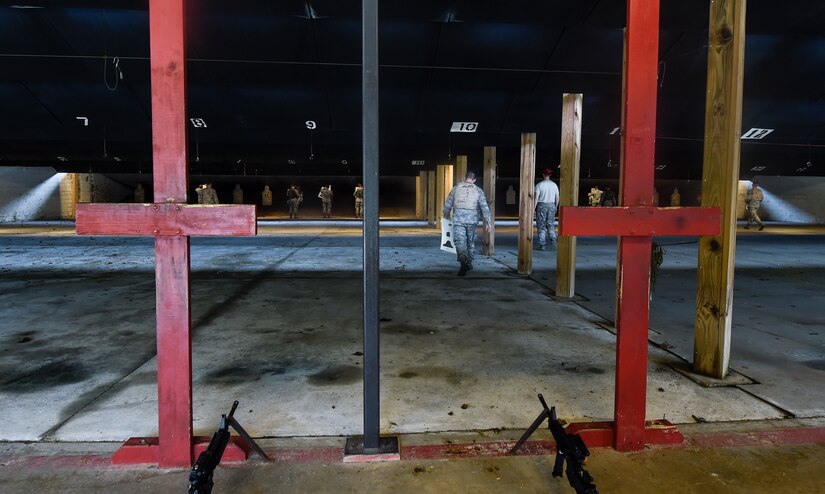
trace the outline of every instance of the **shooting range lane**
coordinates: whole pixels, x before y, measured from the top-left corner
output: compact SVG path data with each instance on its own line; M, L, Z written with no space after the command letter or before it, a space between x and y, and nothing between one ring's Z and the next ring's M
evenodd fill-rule
M825 252L821 227L770 225L774 232L779 231L779 235L751 235L741 229L738 233L734 290L731 365L732 372L727 384L737 384L750 393L800 418L825 417L825 393L821 386L825 364ZM690 362L694 344L692 328L695 316L697 245L695 238L661 239L665 254L651 305L649 340ZM611 319L614 309L615 242L611 239L585 239L588 247L580 258L577 291L588 298L578 303L595 313ZM555 258L532 274L543 283L554 286ZM705 378L712 385L724 385L721 381Z
M381 429L392 433L527 427L537 414L536 393L542 393L566 421L609 420L612 415L615 337L601 326L605 320L575 303L553 300L541 277L554 258L555 252L536 252L537 273L531 279L513 275L516 235L501 230L495 259L477 256L476 269L464 279L455 278L456 259L436 249L437 232L393 225L393 233L382 232L382 412ZM354 434L360 430L361 405L360 308L360 239L357 226L330 226L325 234L272 225L258 238L193 238L192 243L194 426L196 433L209 436L234 399L241 401L237 417L253 437ZM7 235L0 238L0 279L3 365L0 411L10 418L0 440L117 441L156 433L153 260L151 238L69 237L58 234L51 236ZM665 418L675 423L692 423L695 415L709 421L756 420L783 416L769 401L788 409L778 387L797 378L787 355L751 354L754 347L785 344L763 328L757 331L739 330L750 345L734 344L734 369L764 365L775 373L771 380L745 373L767 384L705 388L671 369L684 361L655 346L650 353L647 417ZM593 300L610 299L611 266L615 259L615 243L607 239L581 239L579 291ZM788 235L742 242L742 277L780 262L793 263L793 245L802 252L811 238ZM675 315L690 309L692 297L665 298L670 282L684 287L695 278L695 268L669 269L678 257L667 247L657 295L670 300ZM795 276L775 278L775 293L792 293L793 283L822 294L823 277L804 277L809 268L792 268ZM795 339L802 364L821 361L822 335ZM755 282L737 283L737 297L744 301L765 297L765 288ZM768 302L738 312L742 318L784 317ZM796 408L814 410L823 406L822 394L798 392ZM821 321L824 304L804 309L809 322ZM684 357L689 349L667 334L675 352ZM689 341L692 325L677 328ZM786 319L792 319L793 310L782 304ZM609 315L611 310L594 306L596 312ZM654 318L661 305L654 299Z

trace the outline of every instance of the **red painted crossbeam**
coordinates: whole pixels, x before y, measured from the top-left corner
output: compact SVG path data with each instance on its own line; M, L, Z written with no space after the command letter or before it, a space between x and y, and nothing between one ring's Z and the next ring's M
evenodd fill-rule
M256 211L254 205L198 205L176 204L111 204L90 203L76 205L77 235L195 236L253 236L257 234Z
M643 206L626 206L622 207L560 207L559 229L560 235L575 236L622 236L687 235L691 236L706 235L718 235L720 231L720 208L659 208Z

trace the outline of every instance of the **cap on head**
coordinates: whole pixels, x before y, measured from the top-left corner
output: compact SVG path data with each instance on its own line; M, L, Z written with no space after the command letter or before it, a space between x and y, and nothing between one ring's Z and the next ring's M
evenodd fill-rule
M548 167L543 170L543 175L548 176L552 176L552 169Z

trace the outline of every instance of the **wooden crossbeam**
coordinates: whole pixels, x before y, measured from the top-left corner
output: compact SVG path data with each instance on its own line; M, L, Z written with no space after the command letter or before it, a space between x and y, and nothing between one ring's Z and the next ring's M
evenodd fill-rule
M257 234L257 226L255 205L198 205L176 204L110 204L91 203L77 205L77 235L194 236L252 236Z
M621 206L617 207L560 207L560 234L572 236L611 236L634 237L651 237L655 235L684 235L689 236L718 234L720 227L718 208L659 208L644 206Z

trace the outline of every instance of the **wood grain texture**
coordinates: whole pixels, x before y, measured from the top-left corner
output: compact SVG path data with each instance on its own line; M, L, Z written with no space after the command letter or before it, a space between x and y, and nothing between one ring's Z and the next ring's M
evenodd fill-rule
M436 171L427 171L427 219L429 225L437 225L437 217L441 213L436 211Z
M192 373L191 330L189 237L159 236L155 238L156 264L157 359L158 371L158 398L159 466L164 467L184 467L192 465Z
M149 5L150 23L150 59L151 81L154 203L186 203L188 184L187 139L188 123L186 91L186 68L185 13L184 0L152 0Z
M623 82L622 147L620 186L620 205L625 206L651 206L654 181L654 170L659 34L659 0L628 0ZM620 238L618 249L616 317L617 343L616 402L614 413L616 432L614 448L621 451L638 450L644 447L646 399L648 300L651 237ZM632 279L628 279L627 273L633 273Z
M496 147L492 146L484 146L483 157L483 182L484 190L491 216L490 230L483 232L482 251L483 255L493 255L495 251L495 201L496 175Z
M742 112L745 30L745 0L715 0L710 6L707 90L702 191L702 206L720 207L722 211L721 232L715 236L701 237L699 244L696 315L693 369L698 373L721 379L728 374L729 368L736 238L736 207L740 160L740 143Z
M529 275L532 271L532 258L534 209L533 209L536 157L536 133L521 133L520 181L519 224L518 257L517 270L519 274Z
M719 231L719 208L655 208L646 206L624 207L566 207L561 207L560 218L560 230L563 235L586 236L634 236L638 237L660 235L702 235Z
M457 184L465 180L466 175L468 168L468 157L465 155L458 155L454 166L453 181L454 184Z
M256 214L256 205L197 205L175 204L119 204L85 203L77 205L77 216L76 229L78 235L126 235L155 236L161 235L194 236L255 236L257 231Z
M453 187L453 165L446 164L442 165L437 165L436 176L436 198L437 228L441 229L441 219L443 216L443 208L446 200Z
M583 94L564 94L562 104L562 124L560 174L560 206L578 206L578 201L581 142L582 110ZM573 298L575 291L576 236L559 236L558 242L556 280L556 297Z
M415 179L415 216L418 220L422 218L422 207L424 200L424 196L423 192L425 184L423 184L422 177L418 175Z
M417 218L420 220L426 220L428 213L427 205L428 203L428 185L427 183L428 175L427 171L420 171L417 180L417 192L418 196L416 205L417 209Z

